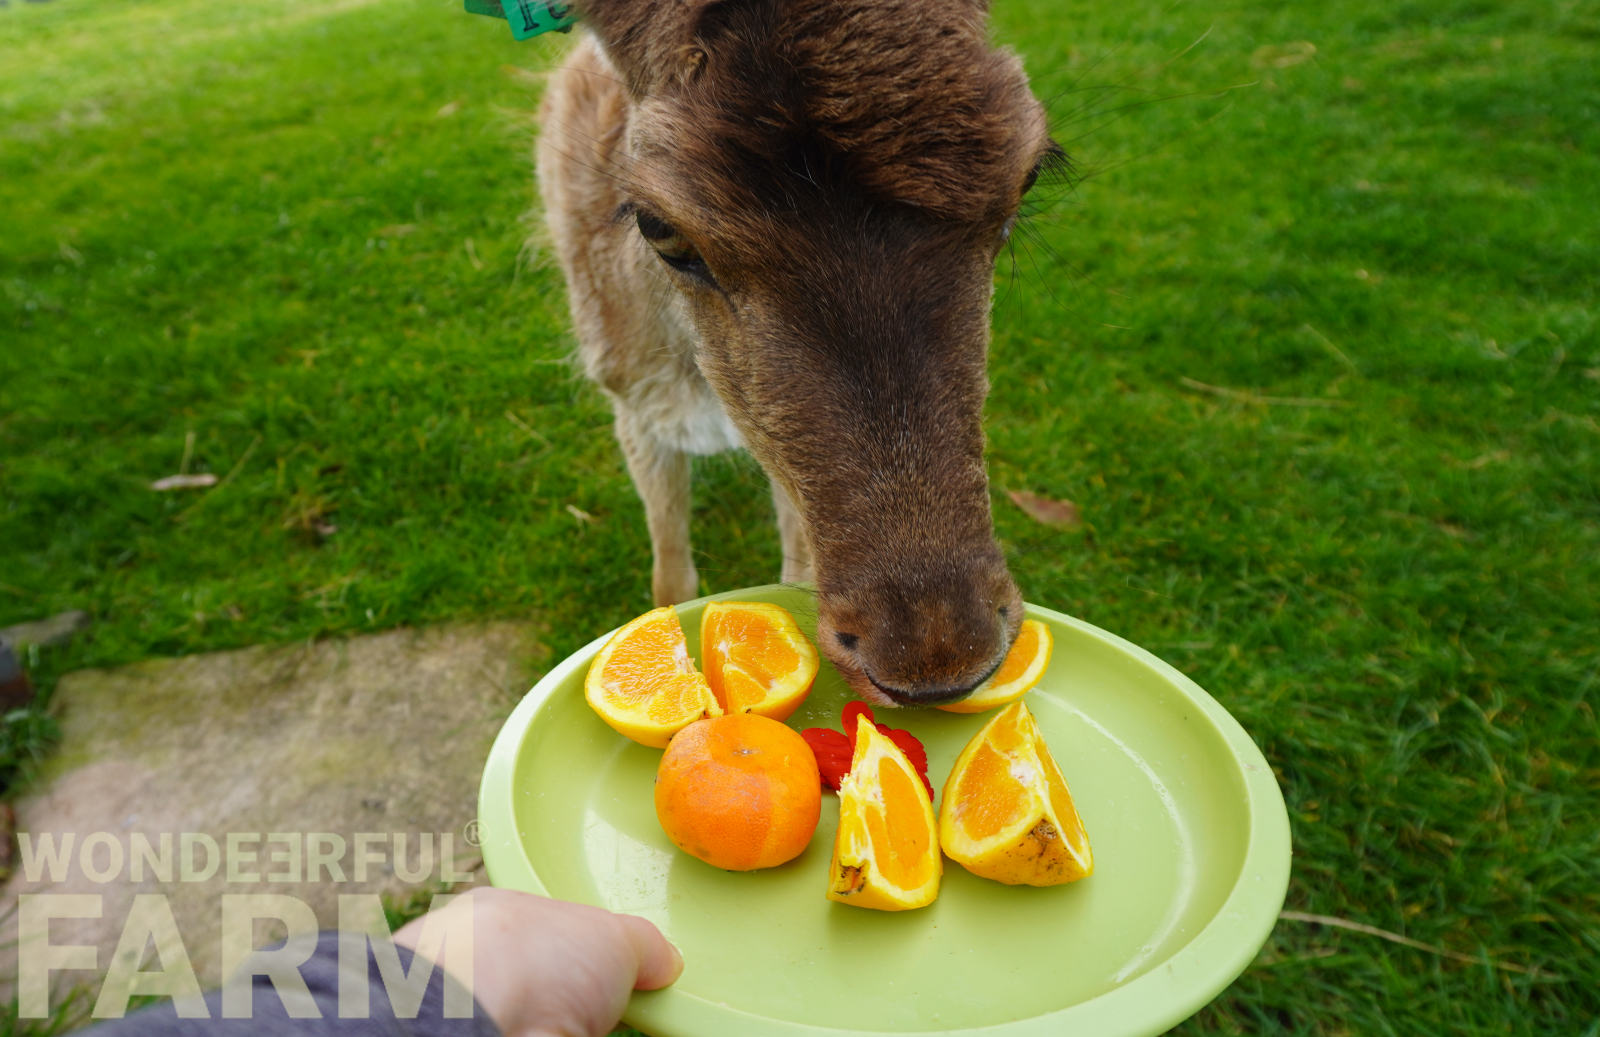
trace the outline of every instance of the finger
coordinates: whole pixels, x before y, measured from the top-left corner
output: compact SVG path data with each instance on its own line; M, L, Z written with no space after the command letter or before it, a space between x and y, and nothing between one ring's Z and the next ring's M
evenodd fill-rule
M638 966L634 989L651 990L663 987L675 981L683 970L683 959L678 949L664 937L654 924L641 917L629 915L617 915L625 937L636 955Z

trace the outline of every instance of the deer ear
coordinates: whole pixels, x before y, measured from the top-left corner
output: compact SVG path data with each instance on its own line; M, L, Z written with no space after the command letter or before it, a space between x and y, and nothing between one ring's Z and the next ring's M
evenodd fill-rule
M741 5L745 0L580 0L580 16L598 38L611 61L622 73L630 94L637 100L668 83L695 72L706 57L694 44L708 33L715 33L731 9Z

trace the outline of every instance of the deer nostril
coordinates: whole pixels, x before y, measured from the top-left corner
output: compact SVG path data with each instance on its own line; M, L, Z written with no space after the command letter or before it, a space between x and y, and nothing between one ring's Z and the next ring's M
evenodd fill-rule
M838 632L835 636L838 643L847 650L854 650L858 643L858 636L850 633Z

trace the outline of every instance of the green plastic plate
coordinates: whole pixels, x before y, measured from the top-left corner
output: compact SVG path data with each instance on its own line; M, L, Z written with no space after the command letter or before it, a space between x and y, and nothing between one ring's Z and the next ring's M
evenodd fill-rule
M1245 968L1268 936L1284 899L1291 864L1288 819L1274 775L1244 730L1202 688L1148 652L1082 621L1029 605L1052 629L1055 653L1042 683L1025 697L1070 787L1095 851L1095 874L1078 882L1053 888L1010 887L979 879L947 859L940 898L926 909L890 914L835 904L823 898L837 817L837 798L826 794L816 836L800 858L774 869L745 873L723 872L675 850L654 816L652 785L660 753L625 740L597 718L584 701L582 682L603 636L559 664L526 695L498 735L485 767L479 805L481 849L493 884L643 915L682 950L687 965L678 982L662 991L634 994L624 1021L656 1037L984 1033L985 1037L1074 1034L1126 1037L1160 1034L1213 999ZM963 716L928 710L877 710L879 720L913 731L927 747L933 784L938 790L963 745L993 713ZM726 593L678 607L691 647L697 650L700 611L709 600L762 600L787 606L810 636L815 633L815 597L804 589L770 586ZM826 661L811 694L789 725L839 727L839 710L852 696Z

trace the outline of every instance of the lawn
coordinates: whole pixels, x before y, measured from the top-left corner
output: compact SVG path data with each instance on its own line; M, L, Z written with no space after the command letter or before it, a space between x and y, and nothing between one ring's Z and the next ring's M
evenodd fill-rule
M1600 104L1600 7L1568 0L1333 0L1320 4L994 0L995 36L1021 51L1080 177L1037 188L1014 252L998 266L988 430L997 530L1027 596L1142 643L1194 677L1238 716L1278 771L1297 848L1285 919L1242 979L1177 1033L1600 1035ZM0 626L77 607L94 614L93 636L31 660L45 696L59 674L84 666L474 617L532 617L553 660L648 606L648 539L601 398L573 372L560 278L527 246L537 75L566 44L548 37L516 44L503 23L466 15L451 0L265 0L243 7L184 0L0 2ZM697 560L708 591L771 581L779 564L764 480L748 458L713 458L697 467ZM43 708L9 715L0 765L17 782L50 739ZM1077 529L1041 525L1009 501L1013 489L1074 501L1084 520ZM212 489L155 493L151 480L178 473L217 475Z

